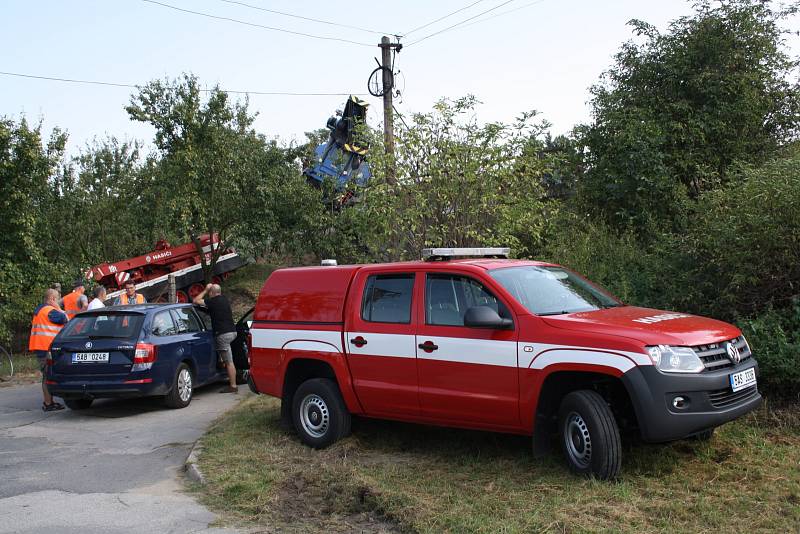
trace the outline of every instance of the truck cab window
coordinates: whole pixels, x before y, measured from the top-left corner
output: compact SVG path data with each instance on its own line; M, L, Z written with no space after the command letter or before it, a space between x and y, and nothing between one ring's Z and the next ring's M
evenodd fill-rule
M362 319L371 322L396 323L410 323L412 298L414 282L414 274L393 274L389 275L374 275L369 277L365 287L362 308Z
M464 326L464 314L470 307L485 306L491 307L503 318L512 318L505 306L481 284L469 277L445 274L427 274L426 279L426 324L446 326Z

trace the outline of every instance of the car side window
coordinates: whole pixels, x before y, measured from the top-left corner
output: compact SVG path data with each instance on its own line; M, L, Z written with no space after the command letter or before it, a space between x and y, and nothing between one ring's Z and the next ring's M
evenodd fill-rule
M194 309L199 317L202 324L206 330L212 330L212 324L210 315L206 309L201 307L195 307Z
M151 329L154 336L165 336L174 335L177 333L177 329L174 323L172 316L168 310L166 310L155 315L152 322L152 327Z
M414 281L414 274L388 274L386 275L373 275L368 278L364 292L362 304L362 319L371 322L396 323L410 324Z
M192 313L190 308L186 307L187 308L179 308L173 310L175 322L179 333L189 333L198 332L202 329L196 316Z
M480 306L488 306L497 312L500 317L511 318L511 315L503 303L498 299L480 283L469 277L447 274L427 274L426 279L425 304L426 324L430 325L451 326L464 326L464 316L469 308Z

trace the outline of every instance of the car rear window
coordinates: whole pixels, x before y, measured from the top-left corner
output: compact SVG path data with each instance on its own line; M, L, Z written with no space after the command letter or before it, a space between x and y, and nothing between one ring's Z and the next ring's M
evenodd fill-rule
M369 277L365 288L362 309L362 319L371 322L400 323L410 323L412 297L414 282L414 274L393 274L389 275L374 275Z
M61 333L62 339L87 338L91 339L104 338L117 338L128 339L138 337L140 332L144 316L140 314L116 313L81 315L75 317L66 324Z

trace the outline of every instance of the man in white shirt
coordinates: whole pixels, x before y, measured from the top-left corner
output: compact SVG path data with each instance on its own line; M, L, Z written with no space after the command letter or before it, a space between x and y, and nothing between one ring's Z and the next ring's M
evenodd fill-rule
M99 308L105 307L104 301L106 297L106 289L101 284L95 287L93 292L94 296L93 300L88 304L88 310L91 310Z

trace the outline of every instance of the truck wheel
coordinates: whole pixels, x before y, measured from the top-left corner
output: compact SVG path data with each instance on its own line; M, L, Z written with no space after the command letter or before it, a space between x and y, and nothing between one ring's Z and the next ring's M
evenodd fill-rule
M92 405L93 399L88 399L82 398L80 399L64 399L65 405L71 410L83 410L87 409Z
M559 427L562 445L569 466L576 473L587 476L592 475L603 480L613 479L618 475L621 464L621 441L618 427L613 415L605 400L597 392L590 390L578 390L570 393L563 398L559 411Z
M318 449L327 447L349 433L351 422L351 416L344 403L337 385L333 380L321 378L315 378L303 382L295 392L292 402L292 417L295 428L302 441L312 447Z
M191 370L185 363L181 363L178 367L173 381L172 388L165 398L165 403L168 407L176 409L184 408L190 404L193 394L193 378Z

